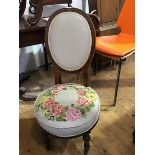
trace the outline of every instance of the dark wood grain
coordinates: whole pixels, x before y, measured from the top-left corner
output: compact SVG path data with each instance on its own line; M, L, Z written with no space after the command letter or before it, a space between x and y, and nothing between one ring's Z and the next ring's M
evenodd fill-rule
M27 22L31 25L36 25L39 21L41 18L42 13L43 9L43 6L47 5L62 4L68 4L68 6L71 6L72 0L31 0L29 1L30 5L29 10L33 15L28 17L27 20ZM31 10L34 9L34 11Z
M27 22L27 17L29 16L22 16L24 17L20 18L19 25L19 46L20 48L33 45L40 44L45 42L44 40L45 30L46 22L42 20L39 21L37 25L33 26L29 25Z

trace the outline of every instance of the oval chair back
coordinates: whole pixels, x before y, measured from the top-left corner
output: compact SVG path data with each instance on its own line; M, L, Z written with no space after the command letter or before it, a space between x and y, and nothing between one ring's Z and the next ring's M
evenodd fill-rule
M93 57L95 50L95 43L96 37L95 30L93 24L88 16L82 10L75 8L64 8L59 10L52 14L52 15L49 19L47 24L45 36L45 43L47 51L47 52L53 63L54 67L55 67L59 70L71 73L76 72L82 71L83 70L87 70L90 63Z

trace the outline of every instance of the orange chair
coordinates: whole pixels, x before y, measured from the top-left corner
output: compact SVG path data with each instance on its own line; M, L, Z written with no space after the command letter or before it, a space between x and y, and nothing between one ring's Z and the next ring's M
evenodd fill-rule
M115 93L113 105L115 106L116 104L117 95L119 82L121 68L122 60L129 56L135 52L135 10L135 1L133 0L125 0L122 10L117 21L117 26L121 28L121 32L117 35L106 36L102 36L96 37L96 51L97 53L109 58L110 58L119 62L116 85L115 89Z

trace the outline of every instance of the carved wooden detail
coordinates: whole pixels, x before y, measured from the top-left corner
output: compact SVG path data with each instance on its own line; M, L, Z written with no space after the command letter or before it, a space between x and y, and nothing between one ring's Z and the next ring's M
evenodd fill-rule
M30 0L29 3L30 4L29 11L33 13L33 16L29 16L27 20L27 22L31 25L36 25L40 19L42 14L43 8L42 4L42 0ZM32 12L32 7L34 10L34 12Z
M29 0L29 4L30 4L29 8L29 12L32 14L36 14L36 7L37 3L36 5L36 0Z
M19 0L19 16L20 18L23 14L25 10L26 6L26 0Z
M27 22L31 25L36 25L39 21L41 17L43 9L43 6L47 5L62 4L66 4L64 3L68 4L68 7L71 7L72 0L29 0L30 7L29 5L29 12L34 16L29 16L27 20Z

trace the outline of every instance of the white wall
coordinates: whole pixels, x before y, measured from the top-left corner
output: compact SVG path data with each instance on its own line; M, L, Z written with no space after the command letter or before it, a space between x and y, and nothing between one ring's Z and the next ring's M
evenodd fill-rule
M31 70L31 69L35 69L35 68L45 64L44 59L44 54L42 49L42 45L38 44L40 45L31 46L23 48L20 48L19 51L19 73L20 73ZM75 7L82 9L82 0L73 0L72 6ZM27 9L26 9L24 14L28 14L28 8L29 4L27 4Z
M72 6L75 7L82 9L82 0L72 0Z

